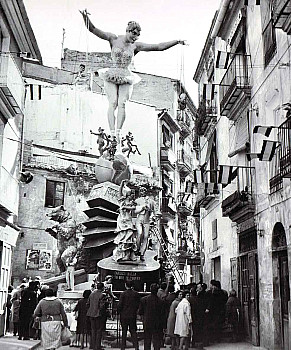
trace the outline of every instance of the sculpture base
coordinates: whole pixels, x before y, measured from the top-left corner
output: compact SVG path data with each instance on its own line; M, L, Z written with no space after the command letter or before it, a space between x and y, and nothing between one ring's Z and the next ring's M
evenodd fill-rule
M110 257L100 260L97 265L100 270L101 278L103 281L106 275L113 275L113 291L121 291L125 290L125 280L131 280L134 282L134 286L137 291L143 292L150 291L150 285L153 283L158 283L159 277L160 266L159 262L153 259L157 256L157 251L148 250L145 254L145 261L135 261L121 262L116 262Z
M98 262L97 266L103 269L117 271L124 271L145 272L154 271L160 268L160 265L158 261L154 260L154 257L158 255L156 251L148 250L145 254L145 261L140 261L138 257L136 261L127 261L117 262L112 259L112 257L105 258Z

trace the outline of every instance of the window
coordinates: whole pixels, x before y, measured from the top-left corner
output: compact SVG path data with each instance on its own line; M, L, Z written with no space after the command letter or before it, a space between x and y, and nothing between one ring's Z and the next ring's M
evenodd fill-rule
M163 141L163 145L169 148L173 148L173 136L169 129L164 125L162 125L162 133Z
M46 207L56 207L64 204L65 183L57 181L47 180L46 185L45 208Z
M217 219L216 219L212 221L212 236L213 246L213 250L217 250L218 249L217 242Z

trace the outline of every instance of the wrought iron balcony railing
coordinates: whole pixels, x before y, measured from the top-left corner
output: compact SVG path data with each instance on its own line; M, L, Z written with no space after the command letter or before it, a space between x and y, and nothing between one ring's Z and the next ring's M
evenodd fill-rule
M265 66L267 66L276 53L277 47L276 40L275 29L272 18L266 27L263 32L263 36L264 54L264 60Z
M275 28L279 28L282 29L289 34L291 33L291 25L290 21L291 11L291 4L290 0L273 0L272 4L273 8L273 21Z
M202 101L199 106L198 111L198 120L197 131L199 135L204 135L205 132L209 124L217 119L217 109L216 102L217 101L213 100L209 102L211 103L205 103L205 101Z
M253 184L254 168L244 167L246 168L240 167L238 170L238 175L227 188L230 191L233 187L233 192L227 197L223 200L222 205L222 212L223 216L228 216L233 221L239 223L253 214L255 209L254 199Z
M280 170L282 178L291 178L291 117L289 117L285 122L280 125L278 131L278 135L280 143L279 153L280 163Z
M250 73L251 61L249 55L235 54L231 61L229 66L227 70L220 83L219 89L220 103L221 114L227 116L232 119L232 115L229 116L231 108L239 99L244 98L249 98L251 90Z
M278 138L279 144L277 148L274 156L271 162L270 167L271 176L269 184L270 186L270 193L272 194L282 189L283 189L283 178L291 178L291 116L286 121L279 126L278 131Z
M184 150L179 150L181 151L178 151L177 163L179 171L185 174L186 175L190 173L192 169L192 159L191 155L187 154Z
M184 137L187 137L191 133L193 126L193 122L191 118L185 110L179 110L177 116L177 121L181 129L181 132Z

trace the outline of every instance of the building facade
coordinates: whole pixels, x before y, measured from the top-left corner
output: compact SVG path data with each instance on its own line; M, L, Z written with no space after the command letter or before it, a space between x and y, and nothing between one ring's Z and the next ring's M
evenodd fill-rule
M11 282L11 262L14 252L13 252L19 233L18 220L19 186L25 186L25 179L20 177L20 172L22 169L22 146L23 136L22 131L24 107L25 83L22 74L22 68L25 59L32 59L36 62L41 63L42 59L34 36L22 1L8 1L2 0L0 4L0 123L0 277L0 335L4 335L5 316L6 318L4 306L7 298L7 290L8 286Z
M17 243L17 258L14 263L13 270L14 280L18 283L23 276L48 278L56 275L58 269L55 263L57 255L56 240L45 231L54 224L47 217L54 207L62 205L71 212L77 223L87 222L84 212L88 207L86 201L91 188L98 182L98 172L95 168L99 153L95 135L91 131L97 133L99 126L107 130L107 99L103 91L101 80L86 87L74 85L74 72L26 63L24 69L27 85L24 137L25 137L24 168L34 173L34 180L21 193L19 223L23 237ZM168 206L165 201L171 197L172 215L169 219L162 222L161 230L164 239L177 250L182 238L189 239L189 249L193 249L193 238L196 226L188 219L191 215L192 196L182 197L186 180L192 170L194 124L195 106L179 81L168 78L149 75L143 73L141 82L134 87L135 94L127 105L127 114L123 129L123 136L131 131L141 154L131 154L130 159L134 172L154 173L163 189L160 194L160 210L165 218ZM94 270L97 261L110 255L113 249L114 230L101 239L94 230L87 229L85 236L85 245L89 254L90 265ZM49 251L52 257L52 263L47 270L38 264L30 264L30 257L33 251ZM186 96L187 105L183 110L179 108L178 99L182 92ZM190 280L190 264L187 269L184 264L180 266L184 270L183 281ZM180 222L184 224L183 237L180 234ZM48 201L48 197L54 198L52 202ZM71 173L73 167L77 173ZM169 236L173 240L169 243Z
M200 236L204 258L203 272L207 283L212 278L221 279L223 289L236 288L242 304L242 314L245 338L254 344L271 349L290 349L290 282L289 277L290 257L290 211L291 205L290 184L290 100L291 96L290 79L290 36L291 6L290 1L226 1L221 1L221 6L215 15L194 77L199 86L198 128L200 151L200 166L198 170L202 171L204 183L197 184L198 188L203 188L203 198L197 198L196 206L200 216ZM206 187L211 188L211 193L207 193ZM205 202L205 196L210 197Z

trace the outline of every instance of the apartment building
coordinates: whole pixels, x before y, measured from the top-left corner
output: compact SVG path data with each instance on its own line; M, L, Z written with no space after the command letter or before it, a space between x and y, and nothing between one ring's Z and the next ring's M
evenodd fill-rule
M22 168L23 135L22 131L24 107L25 83L22 74L22 68L24 60L33 60L38 63L42 63L42 59L22 1L9 1L1 0L0 3L0 277L0 335L4 335L5 320L5 316L4 304L6 303L8 286L11 282L11 262L15 245L20 231L18 222L19 187L24 186L28 179L27 174L19 175Z
M230 1L224 0L221 4L213 20L194 78L199 85L198 127L200 150L200 165L197 169L203 173L203 180L196 186L204 191L196 206L200 216L200 236L203 254L205 256L203 270L206 283L212 278L220 279L224 289L235 288L241 301L245 338L254 344L271 349L290 349L290 290L289 269L291 256L288 248L290 244L290 210L291 206L290 189L290 100L291 96L290 79L290 41L291 5L290 1Z

